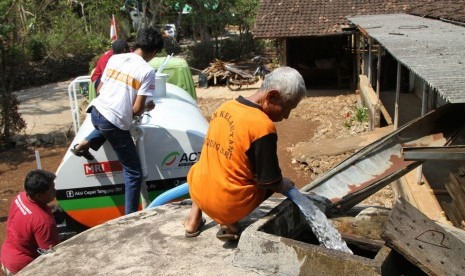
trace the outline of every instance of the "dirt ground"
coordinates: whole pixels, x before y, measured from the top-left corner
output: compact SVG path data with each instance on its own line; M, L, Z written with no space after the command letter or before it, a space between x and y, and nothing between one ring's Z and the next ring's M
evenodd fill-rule
M343 90L317 90L315 91L308 91L307 95L290 115L289 119L276 124L278 132L278 154L283 175L293 180L299 188L309 183L315 178L331 168L350 155L350 153L335 156L319 161L326 166L312 167L312 164L301 164L292 159L292 149L299 142L348 137L367 131L367 127L362 124L355 124L351 118L356 108L356 96L353 91ZM19 148L0 153L0 244L2 244L5 237L5 229L9 206L12 199L17 193L23 190L23 180L28 171L36 168L35 150L40 151L42 168L55 172L67 149L67 146L51 146L44 148ZM229 91L227 87L212 87L205 89L197 89L199 107L207 119L214 110L227 99L235 98L239 95L247 96L254 92L259 84L257 84L236 92ZM393 197L393 191L388 187L367 199L367 203L375 205L389 205Z

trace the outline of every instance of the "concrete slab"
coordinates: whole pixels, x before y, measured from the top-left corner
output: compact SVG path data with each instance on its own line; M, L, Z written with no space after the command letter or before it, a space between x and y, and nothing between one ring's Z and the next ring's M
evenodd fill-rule
M289 201L281 197L272 197L266 201L249 216L240 223L243 230L239 243L235 242L224 243L214 236L220 227L209 218L200 235L195 238L185 238L182 223L190 208L189 199L179 203L173 203L121 217L90 229L63 242L55 247L53 252L39 257L16 275L259 275L320 275L324 273L330 275L380 275L382 265L385 259L378 256L372 259L328 249L314 244L293 239L305 226L302 222L299 210Z
M195 238L185 238L182 224L183 220L188 213L190 206L173 203L121 217L90 229L56 246L55 252L39 257L22 270L18 275L187 275L271 275L264 270L237 266L232 263L233 257L237 250L237 243L225 243L217 239L215 235L219 228L216 223L206 216L207 222L200 235ZM268 212L283 199L272 197L259 207L240 225L245 228Z

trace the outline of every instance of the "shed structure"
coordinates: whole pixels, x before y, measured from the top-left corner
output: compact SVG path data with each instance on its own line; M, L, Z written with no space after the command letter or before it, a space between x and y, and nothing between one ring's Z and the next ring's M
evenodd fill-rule
M403 13L409 13L425 17L460 23L465 21L465 0L445 0L441 1L427 0L322 0L295 0L291 1L273 0L260 0L255 24L252 32L256 39L274 39L276 43L276 48L282 64L296 68L304 77L308 88L321 87L339 88L354 87L357 81L356 52L358 38L347 18L359 15L369 15Z
M376 98L379 99L383 87L380 79L386 75L396 75L394 125L398 126L398 111L400 93L415 93L422 102L420 115L445 103L461 103L465 102L465 46L465 28L438 20L424 18L407 14L388 14L384 15L369 15L349 17L348 20L357 26L364 39L368 44L369 49L366 70L362 70L360 78L361 83L365 75L371 87L375 88ZM382 63L388 58L393 59L397 65L396 72L383 72ZM409 80L406 88L402 88L402 69ZM377 56L373 54L375 48Z
M412 110L399 110L403 99L408 99L407 94L416 99L419 104L413 119L441 106L450 103L465 103L465 37L465 27L442 20L435 20L407 14L387 14L385 15L369 15L349 17L347 19L356 26L360 33L362 38L360 42L368 44L368 53L364 55L369 57L358 59L368 64L362 67L359 77L359 90L362 98L371 111L371 118L373 125L379 123L381 117L389 117L387 110L393 110L394 128L401 124L400 115ZM415 183L422 184L425 179L432 193L456 226L460 225L465 218L465 213L457 216L457 208L451 206L450 202L456 195L446 191L447 180L452 173L457 171L463 159L463 153L460 158L451 159L451 148L446 146L436 151L433 160L426 162L417 170ZM380 79L387 75L396 76L396 85L394 90L382 89L383 83ZM395 72L386 72L386 67L382 64L392 59L396 64ZM415 156L423 156L431 150L419 148L411 153ZM402 105L402 109L415 109L414 104ZM456 134L463 138L463 130ZM416 186L411 186L410 190L415 190Z

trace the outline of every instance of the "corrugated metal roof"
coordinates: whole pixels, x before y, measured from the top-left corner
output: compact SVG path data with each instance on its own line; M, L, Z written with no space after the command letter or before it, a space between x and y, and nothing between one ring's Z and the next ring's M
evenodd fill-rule
M465 27L455 25L436 20L428 19L406 14L389 14L385 15L357 16L351 17L347 19L357 25L371 37L377 41L400 62L433 87L447 100L452 103L465 103Z

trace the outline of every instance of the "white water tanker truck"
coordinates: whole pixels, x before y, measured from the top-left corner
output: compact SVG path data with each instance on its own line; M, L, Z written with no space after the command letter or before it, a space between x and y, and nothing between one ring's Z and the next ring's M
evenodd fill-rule
M199 110L196 102L188 92L181 88L172 84L166 83L166 75L157 75L156 88L154 100L156 107L143 115L133 123L130 130L136 144L145 178L142 187L140 208L143 208L160 194L181 184L185 183L187 174L191 166L198 160L208 126L207 122ZM75 156L68 149L56 173L57 177L55 181L57 193L58 209L56 213L57 222L60 223L64 216L68 228L83 229L95 226L117 217L124 215L124 182L121 163L107 141L98 151L93 153L95 160L89 161L82 157ZM88 135L94 128L88 115L80 126L79 113L75 89L76 83L71 83L69 89L70 101L76 134L70 148ZM88 81L85 77L76 81Z

